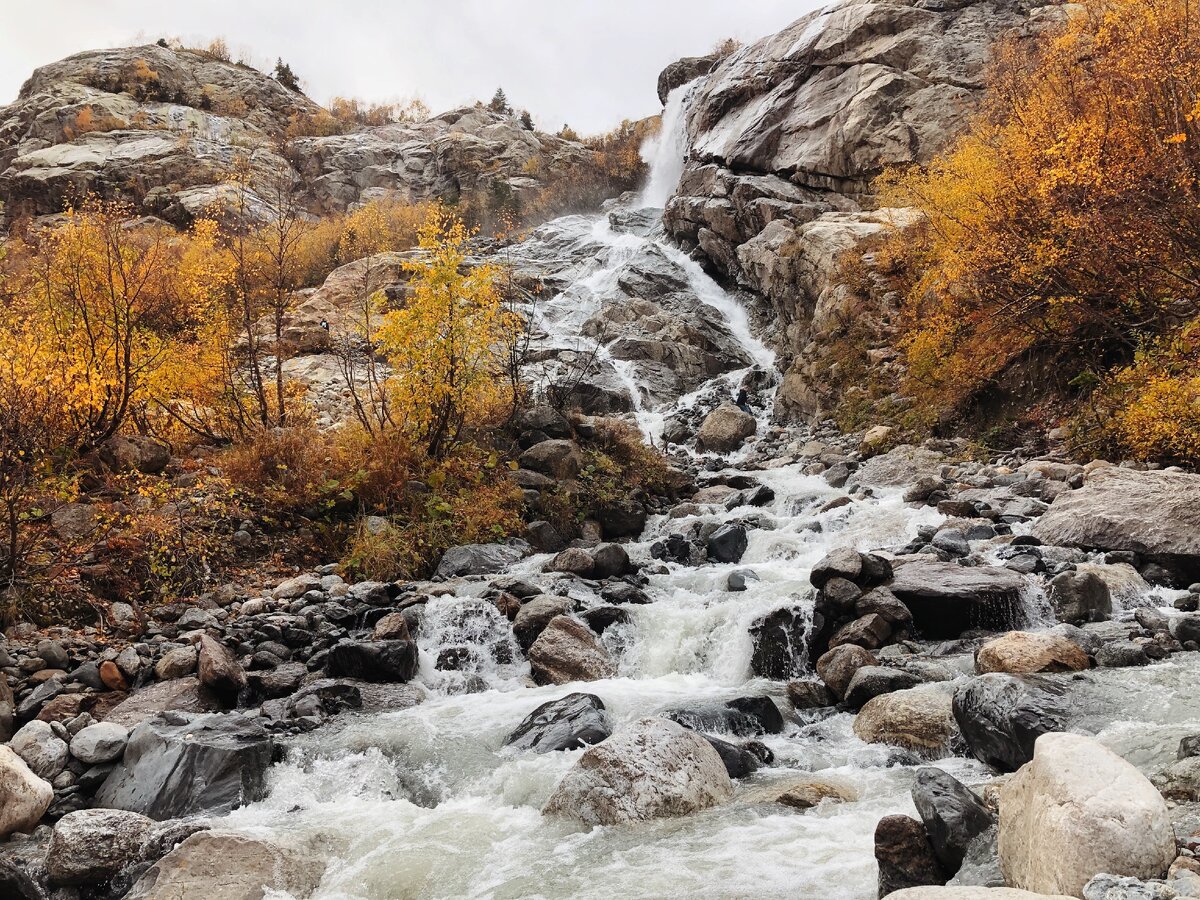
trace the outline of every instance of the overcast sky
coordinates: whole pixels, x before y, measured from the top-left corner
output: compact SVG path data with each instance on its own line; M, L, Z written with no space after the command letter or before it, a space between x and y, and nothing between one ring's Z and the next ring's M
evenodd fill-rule
M478 98L487 100L501 84L514 106L529 108L540 127L555 130L565 122L584 134L605 130L626 117L637 118L659 112L654 83L662 66L681 56L704 54L719 40L730 35L746 42L777 30L820 4L817 0L419 0L97 0L1 0L3 27L0 31L0 105L11 102L33 68L81 50L179 36L190 45L223 35L234 54L261 68L282 56L303 79L308 93L320 103L337 94L381 101L419 95L437 112Z

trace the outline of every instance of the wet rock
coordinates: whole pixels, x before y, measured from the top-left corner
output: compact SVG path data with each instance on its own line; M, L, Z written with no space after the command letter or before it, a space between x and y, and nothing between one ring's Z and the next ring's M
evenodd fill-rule
M727 453L737 449L757 431L757 422L753 416L745 412L731 402L723 403L705 417L697 434L697 448L706 452Z
M707 557L712 561L720 563L735 563L740 561L747 548L748 541L746 526L738 524L724 524L711 534L706 543Z
M174 648L163 655L155 665L154 670L156 678L163 681L181 678L194 673L197 667L198 659L198 649L192 645Z
M1094 572L1072 572L1058 574L1048 585L1047 594L1052 605L1057 619L1061 622L1078 625L1087 622L1105 621L1111 617L1113 608L1111 593L1106 582Z
M410 640L363 641L343 640L330 648L326 669L330 676L359 678L371 682L408 682L416 675L418 659L416 644Z
M203 813L218 814L262 798L265 793L265 773L273 758L274 746L258 718L241 714L201 714L165 713L136 727L131 734L123 759L96 794L97 805L133 811L159 820Z
M88 765L97 765L115 761L122 756L130 733L125 727L114 722L107 721L90 725L82 729L72 737L69 745L71 756Z
M1189 582L1193 573L1200 572L1200 475L1165 471L1138 471L1116 467L1107 467L1092 471L1082 488L1061 494L1038 521L1032 533L1046 543L1107 551L1132 551L1178 572L1183 585Z
M47 780L53 780L64 768L69 758L68 745L54 730L49 723L37 719L25 724L13 737L9 743L9 747L22 758L36 776Z
M883 646L891 636L892 631L891 626L881 615L871 613L853 620L840 627L829 640L830 649L845 644L856 644L870 650L876 650Z
M924 825L935 854L946 872L953 874L958 872L971 843L996 824L995 816L972 791L956 779L940 769L927 767L919 769L912 791L912 798Z
M595 562L591 554L585 549L578 547L571 547L562 551L546 564L545 571L550 572L562 572L576 575L583 578L592 578L595 574Z
M1062 895L1048 895L999 886L995 887L981 886L956 886L945 886L913 887L897 891L889 895L890 900L1072 900Z
M921 823L907 816L890 814L877 823L874 838L874 853L878 866L878 897L896 896L893 892L925 885L944 885L949 876L938 862L932 846Z
M1000 868L998 853L998 823L994 822L988 829L969 842L960 867L948 884L958 886L973 886L993 888L1005 886L1004 876Z
M600 592L601 598L607 602L617 604L646 604L651 602L651 598L643 591L635 586L624 582L616 582L605 585Z
M564 684L576 681L592 681L613 677L616 673L616 667L608 653L590 630L579 622L565 615L559 615L550 621L530 647L528 655L534 680L540 684Z
M841 802L852 802L859 799L859 794L851 785L830 779L816 778L809 776L798 776L777 781L757 787L747 792L739 798L739 802L761 804L777 804L794 809L805 810L818 806L824 801Z
M788 607L771 613L753 623L750 628L753 650L751 660L751 670L757 675L776 680L786 680L802 675L809 666L808 629L809 617L801 607Z
M411 640L411 635L405 612L394 612L386 615L375 624L372 634L372 640Z
M819 682L807 681L792 681L788 683L786 690L788 700L795 710L807 710L833 706L835 698L829 688Z
M743 778L758 770L765 760L760 755L764 749L770 755L769 750L756 742L747 742L752 745L756 745L757 753L746 745L738 745L721 739L711 735L703 734L702 736L719 754L728 774L732 778Z
M592 577L599 579L617 577L628 574L633 568L626 549L619 544L605 543L594 548L591 552L593 564Z
M1138 770L1090 737L1058 732L1038 737L1033 760L1001 788L999 847L1001 865L1008 884L1027 890L1081 896L1085 885L1098 873L1143 878L1161 878L1176 857L1175 840L1167 805L1149 781Z
M783 717L772 698L764 696L745 696L721 702L703 702L669 710L662 713L665 717L694 730L704 732L714 731L744 737L781 733L785 724Z
M524 537L536 551L555 553L563 549L566 545L566 540L555 526L548 521L540 520L531 522L525 526Z
M551 439L536 444L522 453L518 460L521 467L561 481L573 479L577 477L582 467L583 457L578 445L573 440Z
M202 830L190 836L148 870L126 896L125 900L257 900L268 892L298 897L310 896L318 887L325 868L325 862L313 854L292 851L269 842L241 835Z
M641 502L629 497L598 505L592 511L600 526L605 539L626 538L636 538L643 532L648 518L647 510Z
M164 711L205 712L220 709L220 702L195 677L185 677L148 686L124 700L102 718L130 729Z
M525 551L523 546L511 544L472 544L459 546L447 550L438 564L436 575L445 578L485 575L499 572L523 558Z
M1190 756L1178 760L1169 766L1162 772L1152 777L1151 781L1165 798L1180 802L1200 802L1200 756Z
M218 640L204 633L198 640L198 673L201 684L208 688L227 706L235 705L239 694L246 685L246 674L231 652Z
M521 648L527 652L552 619L569 613L572 605L570 599L548 595L539 595L526 602L517 613L512 626L514 635Z
M742 569L730 573L727 578L726 583L727 590L734 592L741 592L747 590L749 585L759 581L757 574L751 570L747 569Z
M55 824L46 853L46 867L49 883L54 886L83 885L94 886L107 881L140 859L143 842L155 825L153 820L137 813L111 809L89 809L68 813Z
M1047 633L1037 633L1014 631L989 641L979 649L976 659L976 670L981 674L995 672L1017 674L1076 671L1087 669L1090 664L1087 654L1079 646L1068 639Z
M734 789L719 753L700 735L664 718L645 718L614 734L602 743L587 750L561 780L543 809L544 814L573 818L587 825L615 825L688 815L729 799Z
M630 623L631 619L628 610L615 606L601 606L580 613L580 617L587 627L600 636L611 626Z
M1065 689L1054 681L1038 676L1018 676L1003 674L988 674L973 679L955 689L953 701L954 717L972 754L978 759L1003 771L1014 771L1032 759L1035 741L1043 734L1062 730L1065 726Z
M1143 645L1130 641L1117 641L1102 645L1095 651L1095 661L1098 666L1104 668L1114 668L1147 665L1151 660Z
M709 73L721 60L715 53L707 56L685 57L668 64L660 73L657 80L657 93L661 104L666 104L668 96L673 90L688 84L698 78Z
M842 699L856 671L865 666L877 666L878 662L874 655L866 649L855 644L843 644L828 651L819 658L816 664L817 673L836 697Z
M887 587L912 613L914 627L921 636L930 639L952 639L973 628L987 628L996 630L1021 624L1022 617L1020 597L1026 582L1023 577L1005 568L989 566L966 567L923 556L908 556L893 560L894 579Z
M50 783L36 775L16 752L7 746L0 745L0 838L5 838L14 832L29 832L35 828L53 800L53 789Z
M915 687L923 681L920 677L909 672L885 666L874 666L868 665L860 668L855 671L846 689L844 700L847 706L853 709L861 708L874 697Z
M539 753L576 749L600 743L612 734L612 726L603 701L597 696L584 693L572 693L560 699L545 703L536 708L506 739L505 745L521 750L532 750Z
M922 753L929 757L944 756L959 738L959 730L952 712L951 695L942 685L929 684L878 696L867 702L855 717L853 729L856 736L869 743L883 743Z

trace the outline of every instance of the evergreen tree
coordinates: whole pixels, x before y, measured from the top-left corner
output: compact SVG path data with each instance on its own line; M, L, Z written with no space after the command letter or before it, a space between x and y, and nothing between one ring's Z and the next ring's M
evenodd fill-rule
M534 124L531 115L527 110L523 110L520 116L521 125L527 130L532 131L534 130Z
M302 93L298 76L294 72L288 63L283 62L281 58L277 58L277 62L274 69L273 78L283 86L288 89L298 93Z
M503 115L513 115L513 110L508 101L505 92L501 86L496 92L488 105L492 111Z

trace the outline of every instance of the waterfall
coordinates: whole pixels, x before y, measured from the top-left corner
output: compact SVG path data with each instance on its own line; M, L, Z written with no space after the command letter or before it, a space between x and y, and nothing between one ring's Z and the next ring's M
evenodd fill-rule
M683 171L688 146L687 123L687 108L690 97L703 77L673 89L668 96L659 133L645 143L641 151L643 159L649 164L649 173L646 185L640 195L638 205L648 208L663 209L675 190Z

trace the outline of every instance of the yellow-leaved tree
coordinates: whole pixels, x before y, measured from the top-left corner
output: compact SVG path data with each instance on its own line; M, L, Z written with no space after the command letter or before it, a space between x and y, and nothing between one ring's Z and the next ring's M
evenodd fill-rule
M391 419L434 458L440 458L462 437L466 429L483 423L500 411L506 395L504 376L506 349L519 327L519 321L505 306L499 284L499 271L493 264L467 265L469 229L445 209L434 209L419 230L420 257L404 265L410 275L409 294L401 306L384 314L377 336L378 344L392 370L387 386Z

